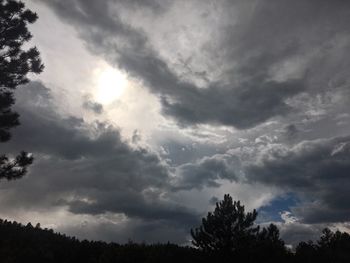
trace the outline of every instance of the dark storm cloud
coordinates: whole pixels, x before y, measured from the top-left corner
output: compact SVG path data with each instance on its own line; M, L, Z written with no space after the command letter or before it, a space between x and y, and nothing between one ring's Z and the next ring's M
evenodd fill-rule
M170 4L172 2L168 0L143 0L119 0L120 3L124 6L132 9L145 8L155 12L162 12L166 9L166 5Z
M299 131L296 125L294 124L290 124L285 126L282 133L283 133L283 134L287 139L288 140L295 139L297 136Z
M91 127L80 118L69 116L65 118L58 115L50 101L49 90L40 83L34 82L21 89L17 96L17 102L16 106L21 116L20 120L22 125L18 129L14 130L14 135L17 138L11 142L11 149L17 151L22 148L27 148L34 152L43 153L50 153L66 159L76 159L88 156L98 157L103 155L107 156L115 153L128 154L130 150L126 144L121 141L120 135L118 130L104 123L95 122ZM89 134L88 129L93 128L93 134Z
M17 98L16 110L21 114L21 124L13 133L13 140L9 143L4 145L4 151L15 152L24 149L33 153L36 158L29 175L21 180L11 183L3 182L2 189L6 194L1 202L3 209L9 209L15 205L18 209L22 207L37 209L42 209L55 207L66 207L74 214L95 214L117 213L124 214L129 218L134 218L151 225L157 225L165 229L167 225L178 226L185 229L193 225L197 220L197 216L195 212L161 197L162 193L170 189L170 175L167 167L163 165L157 155L143 148L134 149L122 140L118 129L104 123L86 123L83 119L61 116L57 114L50 98L50 91L40 83L32 82L17 93Z
M348 190L350 186L350 137L340 137L338 138L326 139L302 142L289 149L287 146L272 147L259 156L257 161L252 164L245 165L245 172L249 181L257 181L266 184L280 187L299 194L304 202L293 208L293 212L305 222L309 223L342 222L349 220L350 208L347 200L350 200L350 194Z
M184 164L179 166L176 181L174 184L175 189L185 189L189 190L194 188L201 189L206 186L209 187L218 187L221 185L216 181L225 179L230 181L234 181L238 180L238 176L235 170L239 164L239 160L233 156L229 155L218 155L220 154L209 157L205 157L196 162Z
M265 17L265 9L258 9L257 18L250 21L243 20L238 28L226 28L222 30L224 47L217 47L230 55L221 64L238 64L235 68L223 74L226 78L230 79L229 83L219 82L213 82L205 89L199 88L191 82L186 81L173 72L165 60L163 60L153 48L146 34L140 30L135 29L125 21L121 21L117 14L111 14L109 7L114 3L110 1L78 1L72 0L64 2L51 0L53 1L45 1L58 15L76 27L92 52L103 55L110 61L117 64L131 75L142 80L151 91L160 96L164 113L174 117L182 124L199 124L203 123L228 125L243 129L255 126L273 117L283 115L291 111L291 107L287 106L286 100L306 89L306 83L305 74L277 81L272 79L268 72L272 67L298 53L299 47L298 40L305 35L288 36L286 41L280 41L279 37L289 29L277 27L271 27L272 24L279 24L279 17L274 16L275 20L268 20L266 24L259 20ZM254 37L255 32L259 32L260 40ZM267 32L272 37L261 37ZM289 21L283 21L284 26ZM255 31L257 26L260 31ZM287 12L287 8L281 10ZM165 9L162 15L166 15Z
M241 129L250 128L267 120L273 116L285 115L291 108L284 103L285 99L304 89L302 81L290 81L282 83L261 80L251 83L243 83L241 87L237 87L233 90L232 87L221 87L219 88L213 87L201 90L191 89L184 89L183 93L170 97L170 102L165 96L162 100L163 104L163 112L175 117L185 124L196 124L205 123L229 125Z
M170 222L174 225L191 226L197 222L193 212L180 205L168 205L170 203L162 202L154 197L154 200L147 200L147 193L143 196L136 192L123 191L122 193L103 193L96 195L91 195L98 199L98 202L92 203L81 201L77 201L69 202L71 212L76 213L90 214L93 215L100 214L105 212L124 213L129 217L134 218L138 218L144 221L165 221Z
M316 60L332 59L333 48L342 37L346 37L349 32L348 24L350 20L349 2L338 0L332 2L325 0L318 1L316 0L298 1L284 0L250 2L242 1L228 1L230 8L237 8L244 11L238 17L239 23L232 26L228 26L225 31L226 35L222 48L227 49L227 45L233 45L229 51L231 62L238 59L240 61L239 68L241 72L247 72L254 75L264 75L274 66L285 67L278 62L285 62L296 55L301 56L307 56L312 55L312 52L321 49L326 54L320 54ZM332 69L339 62L346 63L346 61L338 57L336 61L328 65L318 65L314 64L306 70L308 74L312 74L312 72L327 68ZM344 44L350 44L347 40ZM342 70L346 69L344 64ZM325 77L330 77L328 73Z
M286 244L291 245L295 248L301 240L302 241L306 242L310 240L314 241L318 240L322 232L322 230L327 226L323 225L312 225L296 223L289 223L285 224L276 224L278 225L280 229L281 237L285 242Z

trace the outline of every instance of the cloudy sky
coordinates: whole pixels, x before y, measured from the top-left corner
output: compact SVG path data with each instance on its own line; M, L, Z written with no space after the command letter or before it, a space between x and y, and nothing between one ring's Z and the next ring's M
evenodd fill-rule
M26 177L17 181L0 181L0 216L25 223L30 221L81 238L121 242L131 239L136 241L189 243L189 228L198 226L202 216L226 193L243 202L248 210L255 208L259 211L258 223L274 222L279 225L282 236L288 243L316 238L324 226L350 231L350 65L350 2L345 0L248 0L24 0L26 6L38 14L39 20L29 28L35 37L30 44L38 47L45 66L44 73L31 77L32 82L18 90L16 108L21 116L21 126L13 130L13 140L1 146L4 151L15 153L23 149L34 154L35 161Z

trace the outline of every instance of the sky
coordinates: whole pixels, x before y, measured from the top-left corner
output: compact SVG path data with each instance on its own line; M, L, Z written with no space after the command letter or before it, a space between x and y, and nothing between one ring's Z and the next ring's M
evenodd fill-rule
M0 183L0 217L25 223L30 222L81 238L119 242L171 242L187 245L191 238L189 233L226 193L243 203L247 211L258 209L258 224L276 223L286 244L318 238L324 226L350 232L350 78L348 73L350 68L350 2L345 0L176 0L24 0L26 6L37 13L40 18L29 28L34 37L28 46L38 46L45 68L43 74L30 76L31 82L17 90L15 110L20 114L21 125L13 130L13 140L0 146L9 154L25 150L34 154L35 161L24 179Z

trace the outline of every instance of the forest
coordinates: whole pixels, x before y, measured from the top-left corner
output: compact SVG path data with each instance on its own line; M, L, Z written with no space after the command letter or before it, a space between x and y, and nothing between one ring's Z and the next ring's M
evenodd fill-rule
M300 242L294 249L288 249L280 237L278 228L274 224L261 228L253 222L257 215L256 211L246 213L240 202L233 201L229 195L225 195L224 200L216 204L215 210L202 219L202 225L197 228L191 230L192 244L187 246L168 243L164 244L140 244L130 241L126 244L108 243L100 241L94 241L82 240L59 233L55 233L52 229L42 229L38 223L35 227L30 222L26 225L5 220L0 220L0 252L1 262L7 263L34 262L52 263L57 262L85 262L89 263L128 262L205 262L296 262L304 263L311 262L350 262L350 237L348 233L338 231L334 232L326 228L317 242L310 241Z

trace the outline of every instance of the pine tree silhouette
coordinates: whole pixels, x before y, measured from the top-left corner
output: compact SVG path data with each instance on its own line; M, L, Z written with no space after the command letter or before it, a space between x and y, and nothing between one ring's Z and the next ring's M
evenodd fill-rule
M15 102L13 91L19 86L29 82L27 75L29 73L41 73L44 67L41 61L37 48L33 47L26 50L23 49L23 44L29 41L33 37L28 29L27 25L33 23L38 19L37 14L25 8L24 2L11 0L0 0L0 143L7 142L11 137L10 129L19 125L19 114L11 110L11 108ZM27 172L27 168L33 161L33 156L22 151L16 158L10 158L4 154L0 154L0 179L4 178L8 180L17 179L21 177Z
M259 231L259 227L254 225L254 221L256 220L257 214L256 210L246 213L243 205L241 205L239 201L233 201L230 195L226 194L223 201L217 203L214 212L209 212L206 218L202 218L202 224L199 228L191 229L192 242L195 247L199 248L205 252L220 254L221 256L228 257L232 254L239 253L247 248L254 243L255 235Z

